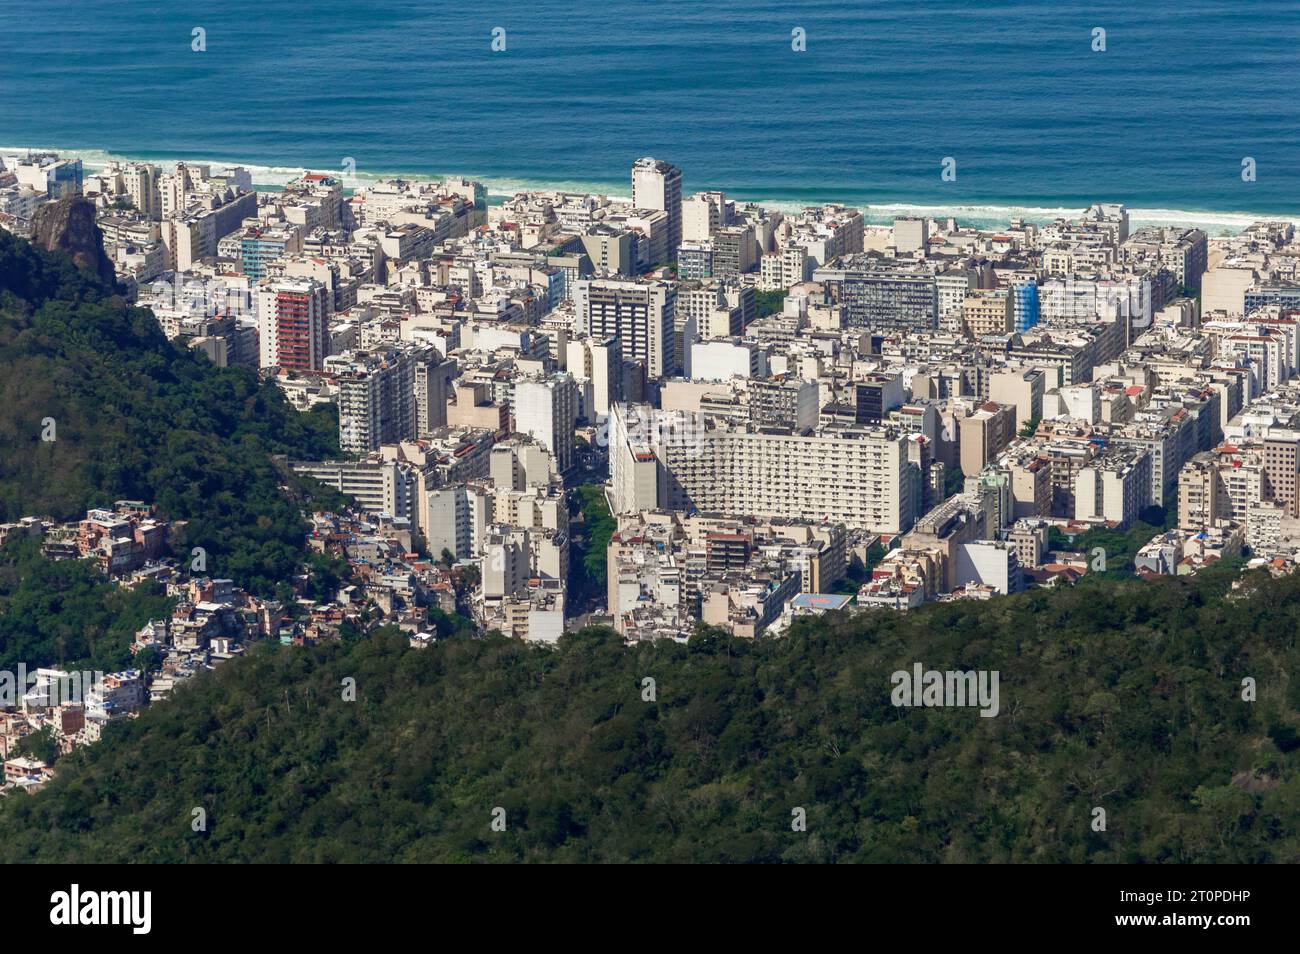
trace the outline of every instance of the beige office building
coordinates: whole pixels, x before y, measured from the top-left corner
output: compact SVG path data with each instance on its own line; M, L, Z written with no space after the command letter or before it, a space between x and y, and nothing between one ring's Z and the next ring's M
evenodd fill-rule
M977 406L974 412L959 422L960 466L963 474L969 477L977 476L1007 445L1015 435L1016 410L1013 406L990 402L986 402Z
M660 508L762 518L781 518L843 523L849 528L890 535L907 530L916 521L921 493L921 474L908 460L905 436L886 428L828 427L803 435L792 429L705 425L697 414L653 412L658 418L650 427L642 422L652 411L644 406L615 405L611 430L612 503L618 513L647 508L650 475L656 482L655 505Z
M986 335L996 335L1009 334L1013 328L1013 301L1005 288L995 290L978 290L967 296L963 303L961 316L963 335L976 340Z
M1015 407L1015 426L1017 433L1026 423L1043 417L1043 400L1046 388L1046 376L1041 369L1011 370L994 372L990 377L989 396L991 401Z

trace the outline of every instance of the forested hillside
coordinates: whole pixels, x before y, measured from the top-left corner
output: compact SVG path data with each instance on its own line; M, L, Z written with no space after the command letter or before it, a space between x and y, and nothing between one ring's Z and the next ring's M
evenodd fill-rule
M42 556L36 539L16 537L0 547L0 671L16 672L20 663L30 668L54 664L71 669L87 669L111 672L128 667L134 659L129 649L137 631L148 621L167 615L173 603L156 583L132 588L117 586L106 581L90 561L72 560L51 561Z
M304 524L295 505L279 488L284 481L268 455L278 453L309 458L337 453L337 420L330 412L297 413L272 384L260 385L252 371L218 368L201 355L167 340L148 310L129 306L92 272L78 270L66 255L49 253L0 230L0 508L0 521L33 514L73 520L90 508L124 497L154 503L166 518L189 520L186 545L206 548L209 571L269 596L301 560Z
M225 666L68 760L45 792L0 804L0 861L453 861L1300 862L1300 755L1296 730L1300 684L1300 580L1252 581L1248 597L1232 593L1225 574L1192 581L1107 581L995 600L798 622L787 638L751 641L705 635L689 643L626 647L608 630L584 630L550 651L502 638L453 638L419 651L394 634L309 650L265 646L249 660ZM971 708L895 708L889 675L916 662L931 668L999 669L1002 711L992 719ZM1256 679L1258 701L1242 701L1244 677ZM207 831L192 831L195 807L205 809ZM797 808L806 811L807 832L791 830ZM655 702L642 700L646 677L655 679ZM491 830L495 808L504 809L505 831ZM342 700L348 678L356 679L356 702ZM1092 830L1098 807L1106 811L1106 831Z

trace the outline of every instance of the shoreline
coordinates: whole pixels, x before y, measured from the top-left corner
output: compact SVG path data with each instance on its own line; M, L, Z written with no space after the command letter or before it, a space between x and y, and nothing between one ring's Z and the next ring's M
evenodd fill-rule
M74 149L43 145L0 146L0 154L15 154L29 151L47 151L82 160L84 169L92 174L113 162L150 162L166 167L182 161L222 168L240 166L250 171L256 191L275 191L306 171L338 174L347 188L356 189L390 178L437 179L460 175L484 183L490 205L499 205L520 191L561 191L600 194L614 200L631 201L627 183L604 183L597 181L549 180L507 176L486 176L463 172L394 170L344 175L341 170L295 165L268 165L223 158L135 155L98 149ZM995 231L1014 218L1041 225L1059 218L1078 217L1088 205L1000 205L988 203L946 205L898 200L868 203L833 198L789 199L758 193L733 192L721 187L738 204L753 202L776 211L794 213L805 207L836 202L861 211L867 226L890 226L896 216L921 216L931 219L955 218L960 225ZM1131 226L1173 226L1202 228L1210 238L1234 236L1256 221L1288 221L1300 224L1300 214L1128 207ZM1114 201L1105 195L1097 195L1092 202Z

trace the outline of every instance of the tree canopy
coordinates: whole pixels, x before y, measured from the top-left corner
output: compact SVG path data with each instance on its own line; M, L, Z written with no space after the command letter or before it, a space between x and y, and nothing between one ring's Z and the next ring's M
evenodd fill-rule
M1238 592L1227 573L1189 580L1103 580L994 600L798 620L785 638L738 639L703 632L688 644L625 645L608 629L584 629L550 650L502 637L450 636L429 649L412 649L393 631L310 649L262 645L249 659L225 665L60 762L60 774L40 793L0 804L0 861L437 861L1294 862L1300 859L1300 741L1296 733L1300 662L1300 579L1254 580ZM973 708L894 708L890 675L917 662L934 669L988 669L1000 672L1000 713L985 719ZM207 832L189 828L195 806L207 811ZM356 702L342 701L346 678L356 679ZM794 810L804 809L807 831L791 830ZM1255 680L1257 700L1242 699L1245 678ZM1097 807L1106 811L1106 831L1092 830ZM497 808L504 810L505 831L490 827Z
M280 489L283 484L307 485L276 467L270 455L316 458L337 454L337 419L333 411L296 412L276 387L243 368L219 368L202 355L166 339L149 310L130 306L94 276L76 269L65 256L44 251L0 231L0 405L0 520L42 514L65 520L78 518L89 507L109 505L116 499L138 499L155 504L164 518L189 521L183 546L205 548L210 575L229 578L259 594L270 595L301 559L306 528L297 503Z

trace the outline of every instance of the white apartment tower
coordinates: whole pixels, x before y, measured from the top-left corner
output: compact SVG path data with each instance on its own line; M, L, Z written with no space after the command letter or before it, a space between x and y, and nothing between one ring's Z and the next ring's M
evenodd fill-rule
M562 474L569 470L573 462L577 408L577 386L571 374L560 373L543 380L521 380L515 386L515 430L530 435L552 453L558 472Z
M668 216L668 254L673 260L682 241L682 213L681 170L671 164L646 157L636 160L632 167L633 206L640 209L652 209L664 211Z
M149 163L129 163L122 171L123 186L137 211L155 221L161 218L161 197L159 187L159 168Z
M700 192L682 200L682 242L704 242L709 240L719 229L730 225L734 212L734 203L728 201L723 192Z
M435 348L427 346L414 351L414 388L416 436L423 437L447 423L447 401L452 392L452 383L456 373L457 362L443 358Z
M622 363L618 339L585 337L568 341L565 346L566 368L581 385L582 405L579 409L579 416L591 423L608 415L611 403L622 398Z
M671 284L663 281L639 281L616 279L581 280L575 284L574 296L577 334L599 339L618 338L622 360L644 362L648 377L655 378L671 375L678 367L675 327L676 294Z
M261 367L275 367L298 372L318 371L323 368L329 345L328 320L330 309L330 291L322 282L307 278L287 279L260 284L257 290L255 300Z
M900 217L894 219L893 228L893 238L896 251L901 254L907 254L917 251L926 251L928 247L928 222L925 218L915 217Z

